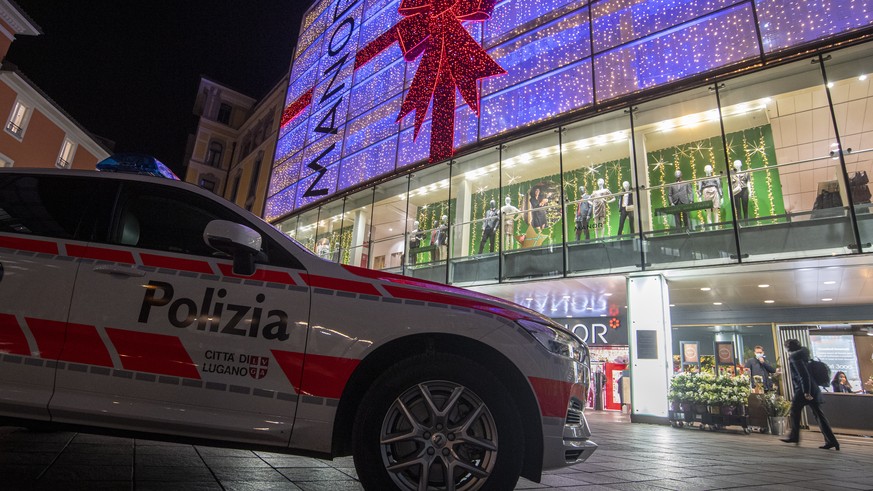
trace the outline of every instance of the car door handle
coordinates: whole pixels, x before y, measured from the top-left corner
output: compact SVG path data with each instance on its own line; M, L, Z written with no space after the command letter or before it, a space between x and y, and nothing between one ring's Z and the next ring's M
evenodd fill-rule
M128 267L106 266L95 267L94 272L103 274L107 274L115 276L134 277L141 277L145 276L145 272L137 269Z

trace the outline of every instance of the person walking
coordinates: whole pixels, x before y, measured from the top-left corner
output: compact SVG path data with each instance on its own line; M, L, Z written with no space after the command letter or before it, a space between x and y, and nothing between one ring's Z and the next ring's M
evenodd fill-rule
M825 439L825 445L818 448L839 450L840 446L820 406L823 402L820 388L815 382L808 369L808 364L810 360L810 354L808 348L802 346L796 338L785 341L785 346L789 354L789 361L794 391L790 412L790 416L792 425L789 437L780 441L798 444L800 435L800 419L803 408L809 405L818 421L822 433Z

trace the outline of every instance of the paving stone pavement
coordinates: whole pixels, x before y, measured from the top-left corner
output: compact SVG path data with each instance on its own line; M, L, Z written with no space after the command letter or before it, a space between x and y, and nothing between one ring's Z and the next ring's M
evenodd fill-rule
M731 428L718 432L629 423L626 414L587 412L599 450L585 463L546 473L539 484L522 479L515 489L608 490L703 490L726 489L761 490L873 490L873 438L841 436L841 452L818 449L824 441L818 432L803 432L801 446L783 444L776 436L754 433L748 436ZM351 457L331 461L266 452L197 446L66 432L35 432L20 428L0 427L0 490L159 490L190 491L211 490L244 491L278 490L333 491L360 490Z

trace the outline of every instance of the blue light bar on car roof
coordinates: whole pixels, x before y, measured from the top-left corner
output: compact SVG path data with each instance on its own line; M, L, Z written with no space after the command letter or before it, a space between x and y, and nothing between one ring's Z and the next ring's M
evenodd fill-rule
M142 154L126 153L119 153L111 156L97 163L96 167L98 171L127 173L160 177L176 180L180 180L170 169L154 157Z

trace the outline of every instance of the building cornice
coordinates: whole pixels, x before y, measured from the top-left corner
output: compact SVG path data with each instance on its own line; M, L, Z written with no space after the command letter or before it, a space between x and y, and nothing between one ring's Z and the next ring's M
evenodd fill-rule
M28 16L24 10L11 0L0 0L0 18L13 29L15 35L26 35L35 36L43 34L41 28Z

